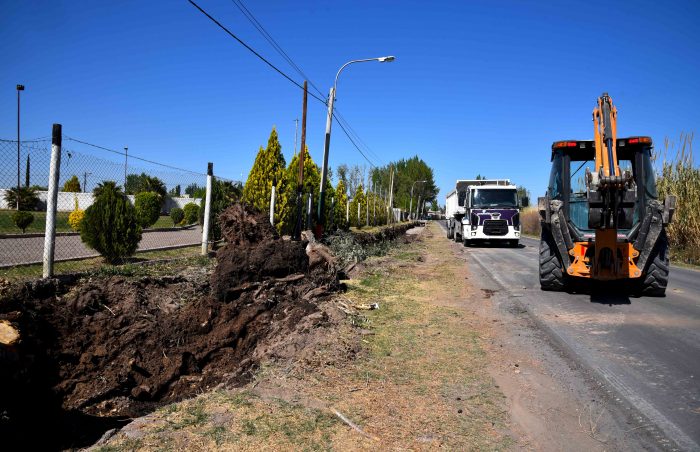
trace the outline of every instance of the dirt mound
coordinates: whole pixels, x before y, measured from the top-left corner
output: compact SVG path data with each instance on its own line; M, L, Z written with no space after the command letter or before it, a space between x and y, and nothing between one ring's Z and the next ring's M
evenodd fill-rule
M335 271L319 267L308 273L309 261L305 252L306 242L282 241L262 215L235 204L221 215L223 236L232 241L217 253L218 264L211 277L211 293L207 274L190 270L174 276L131 278L116 276L88 279L45 280L19 287L0 303L0 320L7 320L19 329L22 339L17 347L0 349L0 436L16 439L24 448L35 446L50 448L88 445L107 428L123 425L123 420L141 415L161 405L188 397L223 383L233 385L247 382L261 359L287 359L303 350L323 328L332 326L331 316L318 304L329 292L339 287ZM41 425L42 435L33 434Z
M280 278L293 274L307 271L309 260L305 250L306 243L281 240L265 215L246 209L242 204L235 204L223 212L219 218L223 236L226 240L227 244L217 252L217 268L212 278L212 292L217 300L226 301L239 292L236 286L246 282L257 281L270 277Z

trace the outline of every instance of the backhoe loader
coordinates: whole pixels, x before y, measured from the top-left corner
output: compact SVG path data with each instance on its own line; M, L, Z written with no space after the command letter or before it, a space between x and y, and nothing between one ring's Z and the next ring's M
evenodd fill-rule
M663 296L667 287L669 272L669 246L665 228L671 222L677 198L671 195L659 201L651 157L652 139L646 136L617 138L617 111L609 95L605 92L598 100L593 112L594 140L567 140L554 142L551 149L552 166L546 196L537 199L542 227L539 258L539 277L542 290L566 290L573 281L580 279L603 281L622 281L630 285L635 294Z

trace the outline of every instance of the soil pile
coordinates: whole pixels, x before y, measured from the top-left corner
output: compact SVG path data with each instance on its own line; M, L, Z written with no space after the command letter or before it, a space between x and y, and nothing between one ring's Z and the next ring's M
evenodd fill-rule
M20 330L21 340L16 346L0 348L0 433L8 446L14 438L22 447L58 448L91 444L105 429L123 425L125 419L142 415L161 405L188 397L223 383L233 385L247 382L261 359L286 359L298 354L339 317L319 306L319 301L338 287L336 271L319 266L310 271L305 242L282 241L263 215L234 204L220 216L222 231L228 244L217 253L218 262L209 282L207 272L190 270L174 276L131 278L117 276L89 279L68 278L38 281L18 288L0 301L0 319L10 322Z

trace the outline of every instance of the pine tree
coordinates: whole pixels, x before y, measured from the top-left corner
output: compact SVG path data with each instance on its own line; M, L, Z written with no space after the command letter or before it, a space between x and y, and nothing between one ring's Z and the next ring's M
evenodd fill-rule
M297 220L297 193L299 162L299 155L297 154L292 159L285 172L277 200L278 212L278 217L276 224L281 234L292 234ZM313 198L312 204L316 206L320 184L320 170L313 160L306 146L304 156L304 170L302 191L303 195L302 203L305 202L307 193L311 193ZM306 204L304 204L302 210L305 219L306 213Z
M268 142L267 149L260 148L243 190L243 199L249 204L262 211L269 211L272 184L275 184L277 193L279 194L284 176L286 164L278 138L278 134L273 126ZM275 205L279 205L278 201Z

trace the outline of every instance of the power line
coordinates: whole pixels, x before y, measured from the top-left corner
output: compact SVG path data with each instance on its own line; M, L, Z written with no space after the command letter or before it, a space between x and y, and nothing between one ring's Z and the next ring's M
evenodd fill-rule
M192 0L188 0L192 5L224 31L270 67L300 89L303 90L303 86L297 82L261 55L213 17ZM376 167L362 150L343 125L339 122L337 117L334 112L334 117L341 128L352 144L371 166ZM327 101L313 93L309 93L310 96L327 106Z
M335 106L334 111L334 115L336 115L338 121L342 120L343 123L364 147L367 152L372 155L372 157L384 165L383 159L376 153L367 144L352 127L347 119L346 120L339 110Z
M201 8L198 4L191 0L188 1L213 22L252 53L264 62L274 70L303 91L303 86L301 85L261 55L218 21ZM326 101L312 93L310 95L325 104Z
M286 61L296 70L299 75L309 82L310 85L318 92L320 96L324 95L314 83L292 59L277 42L244 4L242 0L231 0L251 23ZM343 116L337 108L334 108L334 116L337 122L342 122L346 128L343 132L352 134L357 141L364 146L365 150L378 160L383 161L364 141ZM363 157L367 158L364 154Z
M324 95L313 82L284 50L250 11L241 0L231 0L251 23L286 61L296 70L299 75L309 82L310 85L318 92L320 96L324 96Z
M202 173L169 165L150 160L136 156L130 153L128 157L138 160L152 164L171 169L198 175L202 176L206 176L206 173ZM67 140L72 141L103 150L122 156L124 156L125 152L115 150L98 145L93 144L88 142L72 138L64 134L63 138Z

